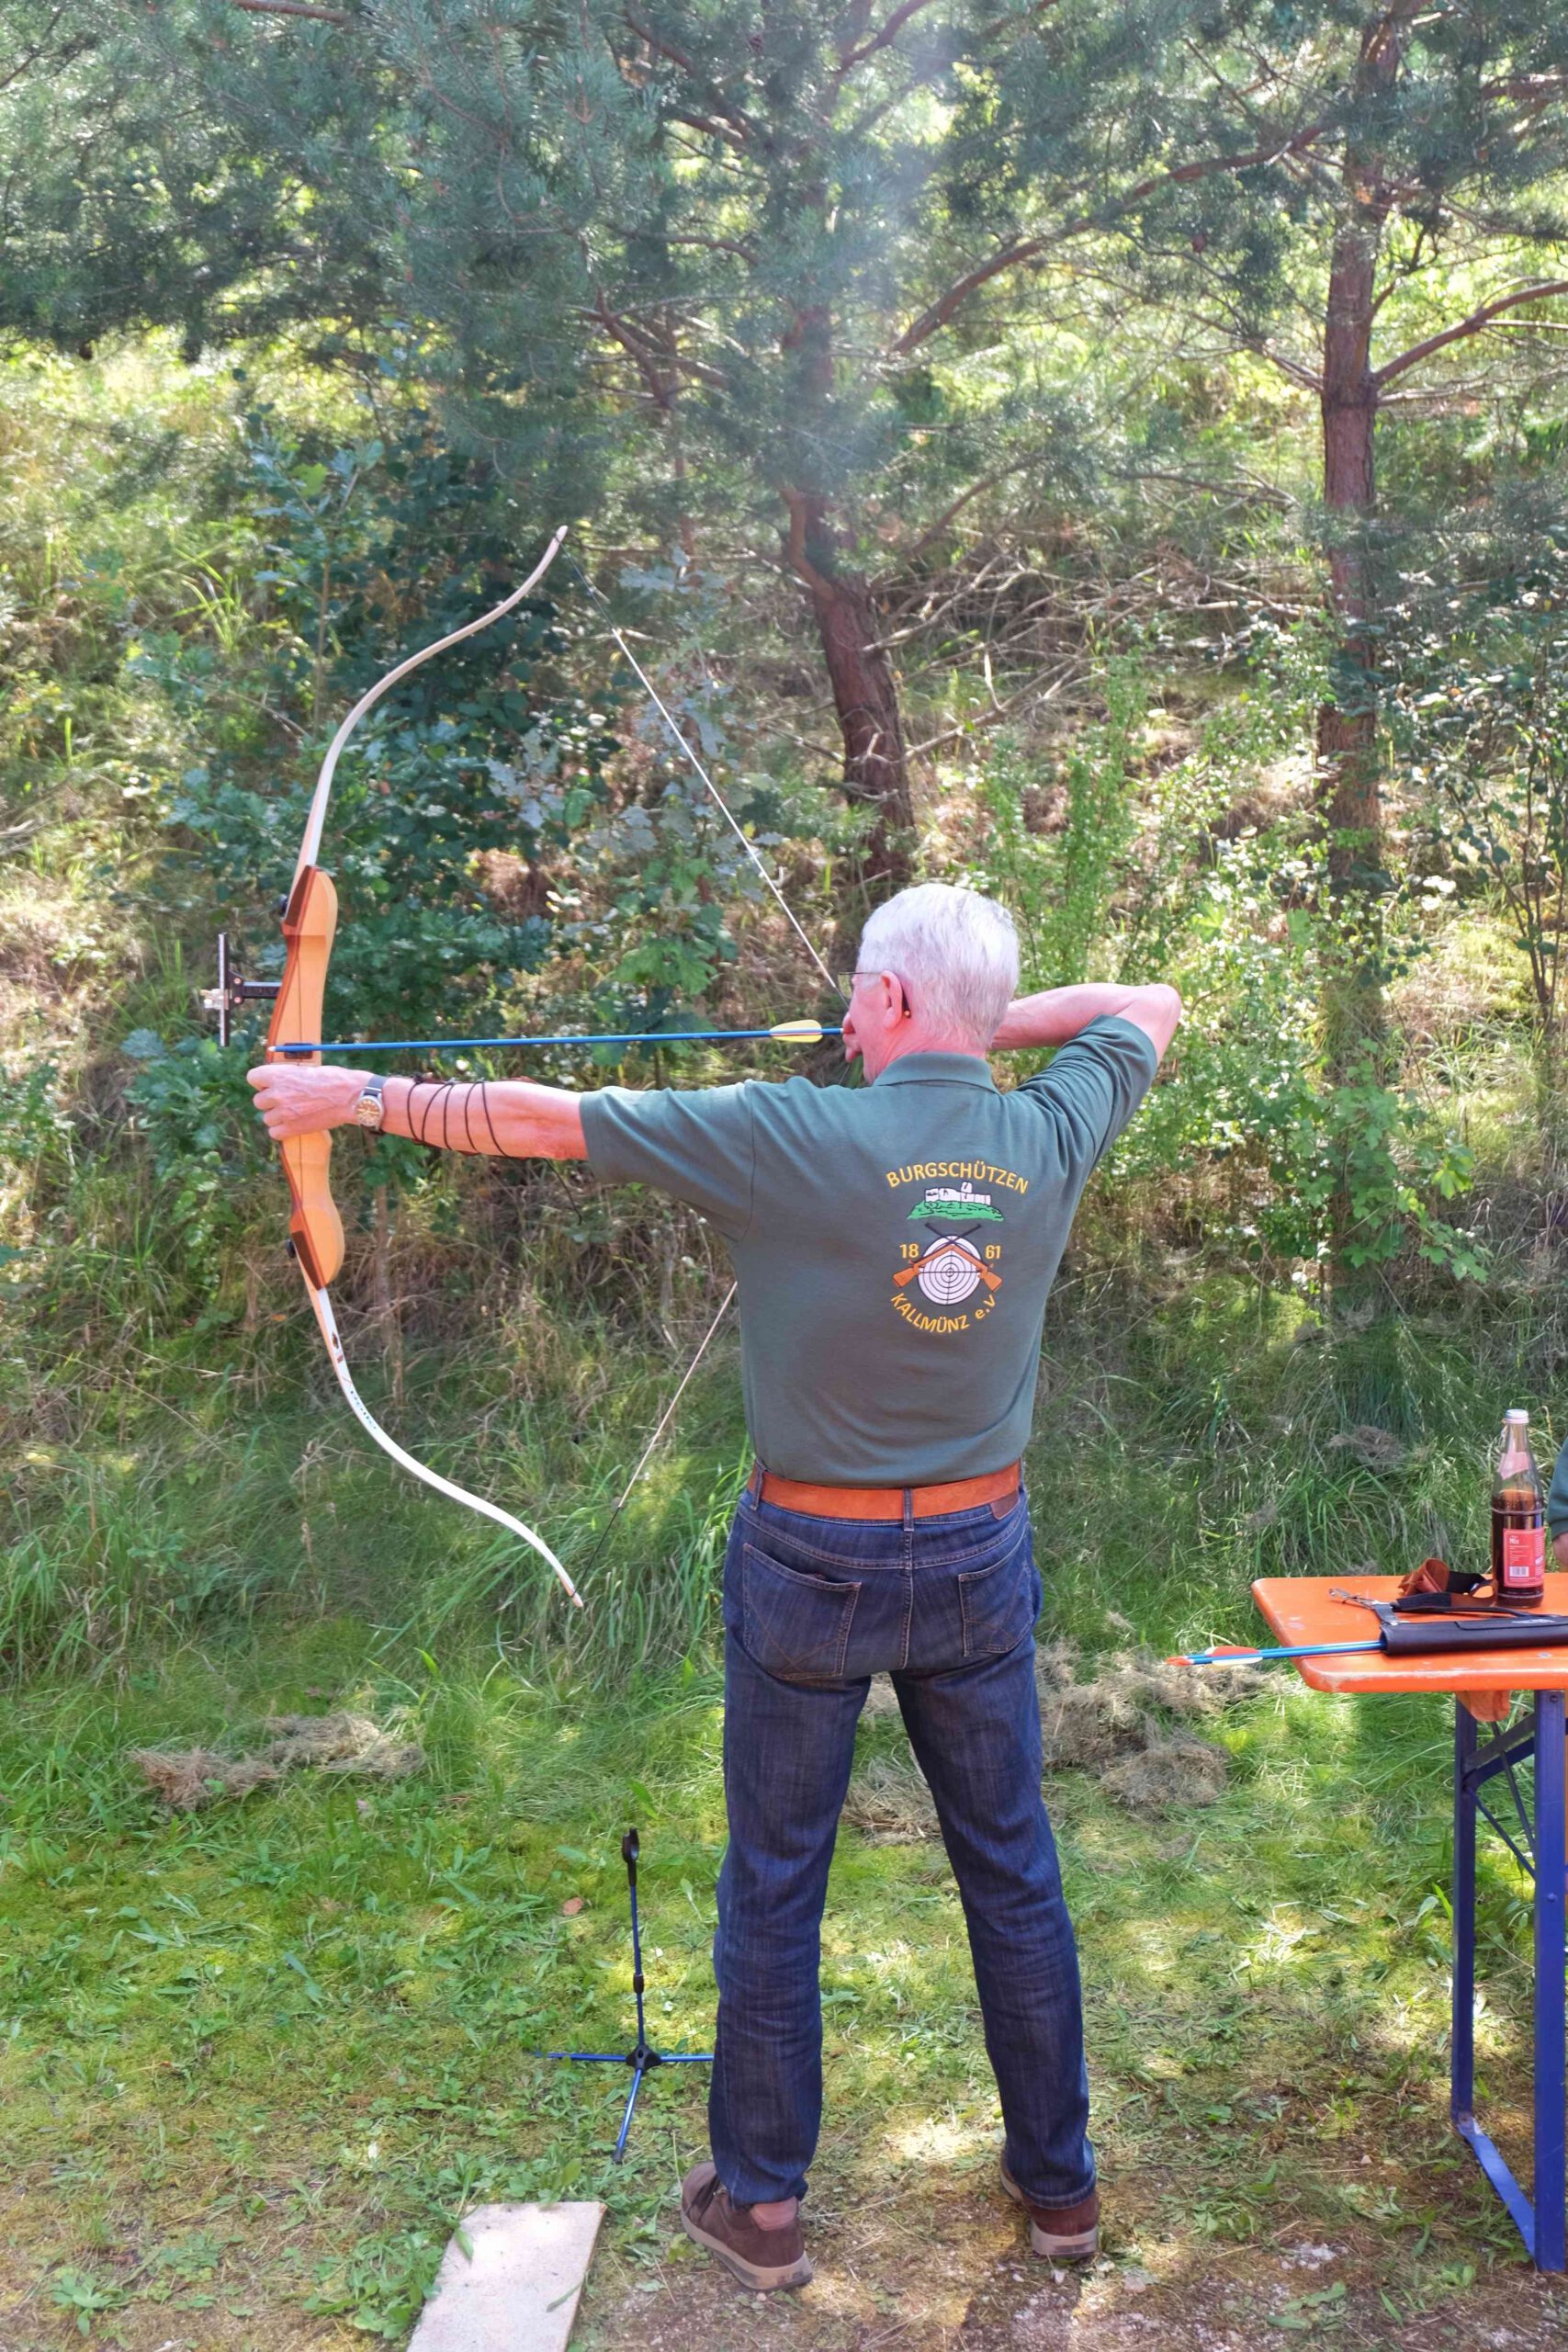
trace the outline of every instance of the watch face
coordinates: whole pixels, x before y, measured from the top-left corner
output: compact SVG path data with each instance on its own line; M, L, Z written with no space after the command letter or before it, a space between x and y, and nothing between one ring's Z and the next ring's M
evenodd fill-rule
M382 1106L379 1095L366 1094L361 1096L355 1107L355 1114L356 1121L362 1127L372 1130L379 1130L382 1123Z

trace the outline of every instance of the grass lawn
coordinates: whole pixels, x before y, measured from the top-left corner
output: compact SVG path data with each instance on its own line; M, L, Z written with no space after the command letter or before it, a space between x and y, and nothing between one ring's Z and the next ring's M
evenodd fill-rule
M716 1682L691 1670L616 1699L531 1687L494 1655L386 1659L361 1625L346 1619L148 1660L123 1683L35 1685L0 1730L0 2081L6 2154L0 2184L0 2346L21 2352L93 2341L152 2352L265 2352L405 2338L448 2233L467 2208L488 2199L602 2197L610 2210L574 2340L585 2347L962 2347L1252 2346L1309 2333L1346 2345L1560 2346L1568 2330L1568 2293L1539 2279L1447 2120L1447 1712L1439 1701L1329 1702L1281 1678L1223 1719L1232 1771L1221 1800L1145 1820L1122 1811L1086 1772L1061 1772L1049 1785L1084 1960L1108 2247L1087 2276L1057 2278L1033 2260L994 2179L998 2125L954 1892L940 1844L841 1833L824 1936L829 2111L809 2206L818 2280L803 2296L750 2299L713 2271L672 2226L678 2177L704 2150L704 2074L672 2070L649 2082L624 2167L607 2163L625 2078L541 2063L537 2047L619 2047L631 2036L620 1831L639 1825L653 2038L671 2048L709 2046L714 2009L707 1953L722 1829ZM265 1714L345 1705L407 1725L427 1759L409 1779L373 1782L309 1770L208 1812L164 1817L129 1758L143 1744L252 1746ZM1486 2112L1528 2172L1528 1890L1499 1848L1483 1861L1481 2057ZM896 1772L905 1751L896 1717L863 1725L866 1761Z

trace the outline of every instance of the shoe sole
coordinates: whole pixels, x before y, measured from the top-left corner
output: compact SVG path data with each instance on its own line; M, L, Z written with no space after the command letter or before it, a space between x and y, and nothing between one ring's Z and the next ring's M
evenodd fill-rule
M1075 2263L1093 2259L1099 2252L1099 2227L1068 2235L1057 2235L1043 2230L1035 2221L1027 2200L1004 2166L1000 2174L1002 2188L1010 2199L1029 2213L1031 2247L1035 2256L1060 2263Z
M743 2285L756 2292L801 2287L810 2282L814 2277L813 2265L804 2253L788 2266L766 2267L749 2263L721 2240L696 2226L682 2205L681 2215L682 2225L687 2237L716 2258Z

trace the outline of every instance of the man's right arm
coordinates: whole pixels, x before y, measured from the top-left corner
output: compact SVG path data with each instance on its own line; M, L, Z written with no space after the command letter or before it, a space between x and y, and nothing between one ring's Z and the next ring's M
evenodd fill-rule
M1150 1037L1160 1058L1168 1049L1182 1015L1182 1001L1174 987L1162 983L1134 987L1112 984L1082 984L1042 991L1013 1001L992 1041L991 1051L1060 1046L1074 1038L1093 1021L1109 1016L1121 1017Z

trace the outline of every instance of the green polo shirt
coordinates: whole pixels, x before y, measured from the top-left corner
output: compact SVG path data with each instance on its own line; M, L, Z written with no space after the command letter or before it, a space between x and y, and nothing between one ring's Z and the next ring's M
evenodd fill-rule
M752 1444L764 1466L786 1477L834 1485L926 1485L988 1473L1019 1459L1029 1437L1046 1301L1086 1178L1146 1093L1158 1062L1152 1040L1122 1018L1094 1021L1036 1077L1000 1093L983 1057L944 1053L907 1055L863 1089L820 1088L803 1078L694 1091L604 1089L582 1098L588 1161L601 1179L649 1184L697 1207L727 1240L739 1281L745 1410Z
M1546 1507L1546 1524L1552 1539L1568 1530L1568 1442L1565 1442L1557 1457L1549 1487Z

